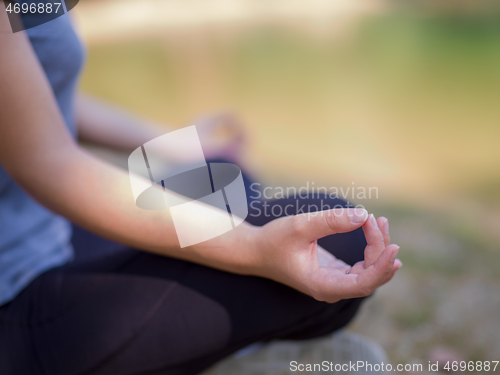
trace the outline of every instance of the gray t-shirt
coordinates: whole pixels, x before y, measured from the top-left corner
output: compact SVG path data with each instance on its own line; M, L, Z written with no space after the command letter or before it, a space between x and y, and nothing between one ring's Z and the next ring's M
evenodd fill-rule
M65 219L44 208L30 197L5 171L0 164L0 305L7 303L25 288L32 280L45 271L65 263L73 257L73 251L71 244L71 224ZM73 29L69 15L66 14L49 22L25 31L49 81L64 119L71 133L75 136L74 102L75 88L85 55L83 47ZM26 110L30 110L30 103L25 103Z

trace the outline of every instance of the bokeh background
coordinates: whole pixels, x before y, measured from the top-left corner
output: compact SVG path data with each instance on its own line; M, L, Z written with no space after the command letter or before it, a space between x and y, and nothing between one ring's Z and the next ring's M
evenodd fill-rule
M468 360L500 360L500 4L496 1L464 1L314 0L85 0L72 12L88 49L88 64L81 83L82 90L146 117L176 127L185 126L204 113L227 109L235 112L246 122L250 141L245 164L270 186L304 186L307 182L326 187L378 187L378 199L358 201L376 214L389 217L393 241L401 245L400 257L405 265L393 282L381 288L365 306L351 329L364 333L384 345L393 363L426 362L435 348L450 348ZM125 157L94 149L97 153L120 164Z

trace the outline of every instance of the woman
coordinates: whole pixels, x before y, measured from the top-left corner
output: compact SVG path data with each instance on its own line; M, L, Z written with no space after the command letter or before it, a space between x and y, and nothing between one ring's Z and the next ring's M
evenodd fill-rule
M136 206L130 191L128 173L94 157L78 146L76 138L130 150L159 135L157 131L102 104L77 96L75 90L84 55L67 15L24 32L10 34L7 16L2 8L0 12L0 203L0 374L10 374L194 374L241 348L255 342L276 339L305 339L324 335L342 327L353 317L362 299L390 279L402 264L396 258L399 248L390 244L387 219L376 219L364 210L342 209L324 211L317 215L300 214L277 219L250 213L246 222L221 236L186 248L180 248L171 218L166 212L142 210ZM270 203L286 207L290 202L285 199ZM302 203L314 204L317 198L303 199ZM261 202L256 202L250 210L255 210ZM332 200L332 206L344 202Z

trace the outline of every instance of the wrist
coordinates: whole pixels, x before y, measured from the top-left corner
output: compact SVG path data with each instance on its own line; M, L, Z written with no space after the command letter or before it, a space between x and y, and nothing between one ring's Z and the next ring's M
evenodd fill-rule
M232 230L222 235L207 241L192 246L191 249L193 253L193 261L204 264L211 267L220 269L237 274L258 276L261 265L260 247L258 245L258 241L261 227L257 227L245 222L244 222Z

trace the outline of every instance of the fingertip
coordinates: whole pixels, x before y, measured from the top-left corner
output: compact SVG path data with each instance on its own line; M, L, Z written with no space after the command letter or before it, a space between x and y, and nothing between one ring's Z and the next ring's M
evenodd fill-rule
M378 263L379 265L383 265L388 267L390 264L391 268L397 257L399 250L399 246L394 244L391 244L384 249L375 263Z
M377 219L377 223L381 226L382 226L389 220L385 217L381 216Z
M395 261L397 256L398 256L399 250L399 246L398 246L392 250L391 257L391 262L394 262Z
M367 216L363 225L363 228L368 229L379 229L378 226L376 219L375 219L373 214L368 214L367 212Z
M369 218L368 211L367 213L366 209L360 208L349 209L348 215L352 224L358 225L365 224L366 222Z
M385 217L380 217L377 219L377 223L379 228L383 234L388 236L389 234L389 226L388 219Z
M398 245L389 245L394 247L391 250L391 254L390 258L391 262L395 262L396 259L400 248Z

